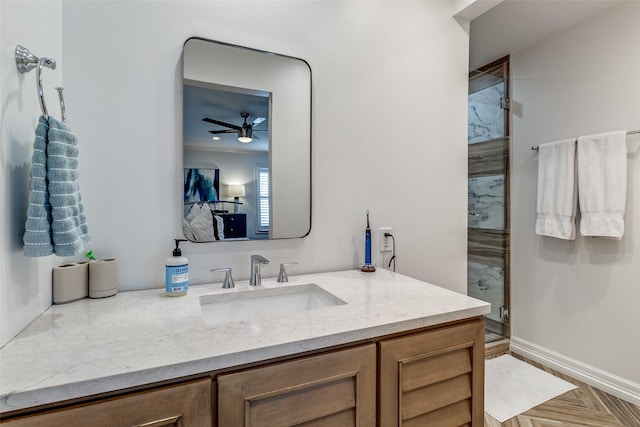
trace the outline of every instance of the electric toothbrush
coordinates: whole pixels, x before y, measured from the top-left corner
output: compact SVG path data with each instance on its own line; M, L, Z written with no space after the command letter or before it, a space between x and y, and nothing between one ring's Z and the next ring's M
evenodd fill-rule
M369 209L366 210L367 223L365 231L365 257L364 264L361 268L361 271L366 272L375 272L375 267L371 261L371 230L369 220Z

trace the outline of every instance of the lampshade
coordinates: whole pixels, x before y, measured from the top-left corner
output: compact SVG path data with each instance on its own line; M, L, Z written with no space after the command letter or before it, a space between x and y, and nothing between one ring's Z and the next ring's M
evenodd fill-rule
M231 197L244 197L245 195L245 186L243 185L228 185L227 190L227 195Z

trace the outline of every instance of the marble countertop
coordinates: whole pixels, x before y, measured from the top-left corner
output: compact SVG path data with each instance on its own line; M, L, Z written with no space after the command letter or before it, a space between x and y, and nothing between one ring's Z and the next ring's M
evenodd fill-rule
M200 301L202 295L250 290L247 281L237 282L235 289L223 290L220 283L191 286L187 296L168 298L161 289L120 293L113 297L102 299L86 299L63 305L53 305L0 350L0 413L172 379L299 353L486 314L490 311L490 304L386 270L369 273L349 271L292 276L286 284L276 283L275 278L263 278L262 285L267 288L314 283L343 300L346 304L266 317L261 319L208 326L203 320Z

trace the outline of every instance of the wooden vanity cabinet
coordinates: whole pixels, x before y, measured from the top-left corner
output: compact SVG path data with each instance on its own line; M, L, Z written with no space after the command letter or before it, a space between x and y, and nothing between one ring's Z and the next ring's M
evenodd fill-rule
M35 415L16 418L0 423L7 427L87 427L167 427L171 426L180 427L212 427L211 400L211 378L205 379L133 393L122 396L46 412Z
M443 426L467 426L482 427L484 422L484 323L481 318L469 322L379 342L380 357L379 374L380 389L379 394L379 425L384 427L399 426L405 427L420 426L438 427Z
M218 376L218 427L261 426L278 426L307 425L316 427L329 426L374 426L376 410L376 344L369 345L318 355L230 374Z
M72 427L81 426L104 427L162 427L169 426L192 427L274 427L296 425L320 427L324 426L395 427L427 426L431 427L454 426L482 427L484 407L484 322L481 317L422 331L409 331L405 334L351 347L216 375L212 372L202 379L140 391L0 421L3 427Z

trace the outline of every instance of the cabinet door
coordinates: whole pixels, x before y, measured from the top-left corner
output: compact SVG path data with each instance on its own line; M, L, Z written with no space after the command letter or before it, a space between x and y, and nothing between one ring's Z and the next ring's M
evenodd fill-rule
M380 342L380 425L385 427L396 426L427 426L431 427L450 426L483 426L484 396L484 343L483 338L484 322L481 318L470 322Z
M218 427L297 426L358 426L367 427L375 425L376 402L376 348L374 344L296 360L218 377Z
M204 379L188 383L129 394L125 396L107 399L95 403L48 412L11 420L6 422L6 427L73 427L77 426L108 427L165 427L169 426L190 427L211 427L211 379Z

